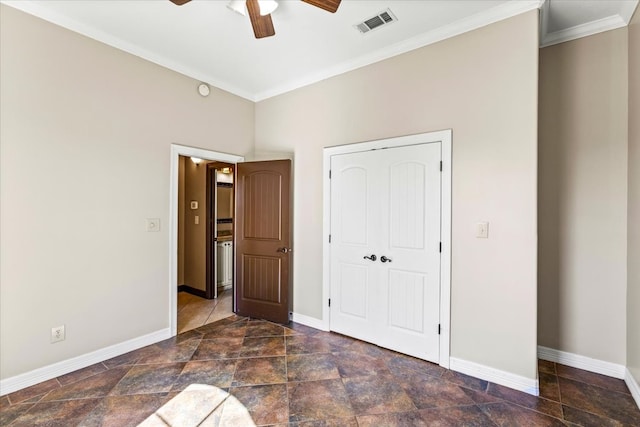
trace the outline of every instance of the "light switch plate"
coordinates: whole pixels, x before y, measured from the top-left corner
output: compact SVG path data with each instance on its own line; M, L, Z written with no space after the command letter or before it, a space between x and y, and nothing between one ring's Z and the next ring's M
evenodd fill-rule
M477 223L477 227L476 236L478 238L488 238L488 229L489 223L487 222L479 222L481 223Z
M146 231L149 232L159 232L160 230L160 219L158 218L147 218L146 221Z

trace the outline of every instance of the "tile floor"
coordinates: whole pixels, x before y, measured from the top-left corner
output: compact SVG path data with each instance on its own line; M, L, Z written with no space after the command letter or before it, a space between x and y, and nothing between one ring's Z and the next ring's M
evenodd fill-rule
M210 300L193 295L186 292L178 292L177 325L177 332L181 333L227 317L233 314L232 309L232 290L226 290L219 293L217 299Z
M438 366L333 333L324 332L293 323L285 327L267 322L232 316L181 334L176 337L16 392L0 398L0 426L135 426L142 422L144 426L307 426L626 426L640 426L640 412L623 381L544 361L539 364L541 396L536 397L444 369Z

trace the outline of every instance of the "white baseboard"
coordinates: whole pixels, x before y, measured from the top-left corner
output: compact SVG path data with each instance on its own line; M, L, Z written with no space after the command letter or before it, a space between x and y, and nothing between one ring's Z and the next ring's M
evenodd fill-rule
M450 369L457 372L472 376L477 378L524 392L535 396L539 396L539 383L537 379L532 379L483 365L457 358L450 357Z
M624 379L638 407L640 408L640 384L636 380L631 373L627 367L626 374Z
M0 396L2 396L19 390L95 364L126 353L133 350L158 342L171 337L170 330L171 329L167 328L138 337L88 353L46 366L21 374L1 380L0 381Z
M324 321L319 319L300 314L294 312L292 315L292 321L307 326L324 331L328 331Z
M568 366L620 379L625 379L626 367L622 365L604 361L572 353L562 351L542 346L538 346L538 358Z

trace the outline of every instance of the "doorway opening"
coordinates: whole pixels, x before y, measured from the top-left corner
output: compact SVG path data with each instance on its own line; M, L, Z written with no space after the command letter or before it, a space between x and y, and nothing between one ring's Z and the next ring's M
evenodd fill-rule
M179 279L180 247L181 243L179 236L180 225L179 220L181 208L186 211L186 202L191 211L191 200L180 200L180 168L181 156L187 160L192 157L206 161L227 163L233 165L244 161L244 157L197 148L184 146L172 143L171 148L170 191L169 236L170 279L168 292L169 312L169 322L171 335L175 336L177 332L178 292ZM206 210L206 200L193 200L197 203L198 219L198 225L206 226L206 215L199 215ZM206 277L205 258L204 255L201 270L201 275ZM189 219L196 223L195 213ZM202 232L202 241L206 242L206 235ZM205 164L200 166L206 168Z
M233 291L233 276L234 264L233 257L234 205L235 198L233 173L235 165L222 162L212 162L207 164L206 179L207 216L206 221L206 299L217 298L220 292Z

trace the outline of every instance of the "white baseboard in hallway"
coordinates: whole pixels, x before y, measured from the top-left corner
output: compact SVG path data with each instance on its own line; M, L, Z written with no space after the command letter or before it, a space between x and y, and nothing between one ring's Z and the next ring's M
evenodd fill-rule
M625 379L627 368L623 365L617 364L587 357L542 346L538 346L538 358L541 359L580 369L620 379Z

